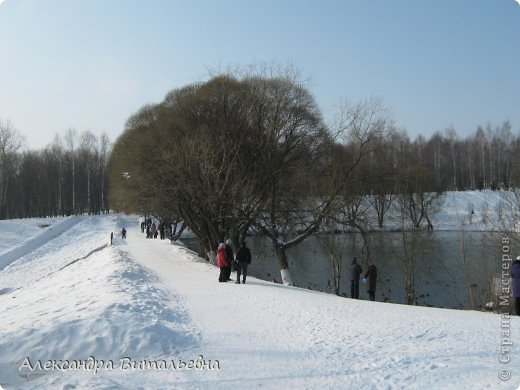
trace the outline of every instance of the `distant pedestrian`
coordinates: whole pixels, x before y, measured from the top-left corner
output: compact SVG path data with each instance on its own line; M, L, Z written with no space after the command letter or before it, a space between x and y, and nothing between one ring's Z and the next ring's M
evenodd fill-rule
M360 276L362 272L362 270L360 266L357 262L357 258L355 256L350 267L351 292L351 298L355 299L359 299L359 284Z
M126 229L123 227L121 231L122 237L122 239L126 239Z
M520 256L512 263L511 273L513 289L513 295L515 306L515 311L516 315L520 316Z
M377 269L375 265L371 262L370 262L366 272L364 276L366 280L366 290L369 294L369 298L371 301L375 301L376 282L377 280Z
M251 253L245 242L242 242L240 247L236 255L236 259L238 263L237 276L236 284L240 284L240 278L242 274L242 284L245 284L246 279L247 275L247 269L249 264L251 264Z
M226 272L226 268L228 265L228 261L226 257L225 244L221 243L218 248L217 253L217 264L220 270L219 281L220 282L225 282L227 281Z
M226 256L228 261L228 265L226 268L226 281L231 281L232 264L234 257L234 255L232 247L232 239L227 239L225 245Z
M160 230L160 239L163 240L166 238L166 223L163 222L161 225Z

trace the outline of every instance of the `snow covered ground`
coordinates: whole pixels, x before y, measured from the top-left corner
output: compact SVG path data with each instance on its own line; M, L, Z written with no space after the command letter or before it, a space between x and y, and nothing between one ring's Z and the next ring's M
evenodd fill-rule
M506 216L514 215L518 218L520 203L520 193L511 191L496 191L487 190L483 191L444 192L439 199L437 205L437 211L432 215L432 220L435 230L447 231L448 230L454 230L458 231L462 228L467 231L495 231L505 229L511 229L514 225L514 221L509 220Z
M20 257L13 259L9 248L0 249L0 261L9 262L0 272L0 306L3 310L0 331L0 386L6 389L135 389L281 389L285 388L326 389L467 389L482 388L517 389L520 383L520 317L505 321L497 314L418 307L353 300L249 278L246 284L218 283L218 269L203 261L184 247L157 240L146 240L140 232L136 217L111 216L75 217L49 221L52 226L27 228L24 235L12 240L10 246L19 248ZM21 221L3 221L0 225L0 237L13 236ZM106 245L111 231L117 232L123 225L129 230L126 242L116 236L113 247ZM58 230L60 223L68 227L57 235L44 232L53 228ZM508 372L512 373L509 381L499 379Z

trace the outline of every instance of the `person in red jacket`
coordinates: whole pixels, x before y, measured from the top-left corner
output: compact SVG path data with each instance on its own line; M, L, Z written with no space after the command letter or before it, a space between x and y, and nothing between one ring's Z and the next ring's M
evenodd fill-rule
M227 268L229 264L227 257L224 243L220 243L217 252L217 264L220 269L219 282L226 282L227 280Z

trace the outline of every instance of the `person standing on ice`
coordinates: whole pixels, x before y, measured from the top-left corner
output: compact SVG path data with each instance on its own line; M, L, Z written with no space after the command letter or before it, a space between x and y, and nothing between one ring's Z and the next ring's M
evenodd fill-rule
M369 294L369 298L371 301L375 301L376 282L377 278L377 269L375 265L371 262L370 262L366 272L364 276L366 280L366 290Z
M227 280L227 273L226 269L229 264L228 260L226 256L225 244L224 243L220 243L217 252L217 264L220 270L219 281L220 282L226 282Z
M225 245L226 257L228 261L228 265L226 269L226 281L232 281L231 276L232 268L232 264L234 257L234 255L232 247L232 241L231 239L227 239L225 243Z
M237 275L237 279L236 283L240 285L240 278L242 274L242 284L245 284L247 273L247 269L249 264L251 264L251 253L245 242L242 242L240 247L236 255L236 259L238 263Z
M514 303L515 305L515 312L517 316L520 316L520 255L516 258L518 259L513 262L511 270Z
M121 231L122 237L122 239L126 239L126 229L123 227Z
M350 268L351 291L351 298L354 299L359 299L359 284L360 276L362 272L361 266L357 263L357 259L358 258L354 257Z

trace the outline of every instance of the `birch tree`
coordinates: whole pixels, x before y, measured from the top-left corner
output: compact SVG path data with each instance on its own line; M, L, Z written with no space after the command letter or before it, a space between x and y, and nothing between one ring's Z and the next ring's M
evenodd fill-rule
M3 122L5 121L0 120L0 219L4 219L9 218L9 211L7 207L8 199L8 193L11 177L14 171L16 161L18 157L17 154L22 147L24 139L12 125L9 121Z
M64 138L65 142L68 149L69 155L71 162L72 182L71 191L72 201L72 205L71 214L77 214L76 201L76 174L75 170L76 160L76 154L77 132L75 129L71 128L66 131Z
M90 131L86 131L81 134L80 139L80 147L79 151L85 168L87 184L87 210L89 214L92 214L92 199L91 182L92 170L95 164L98 159L97 152L97 140L95 136Z

